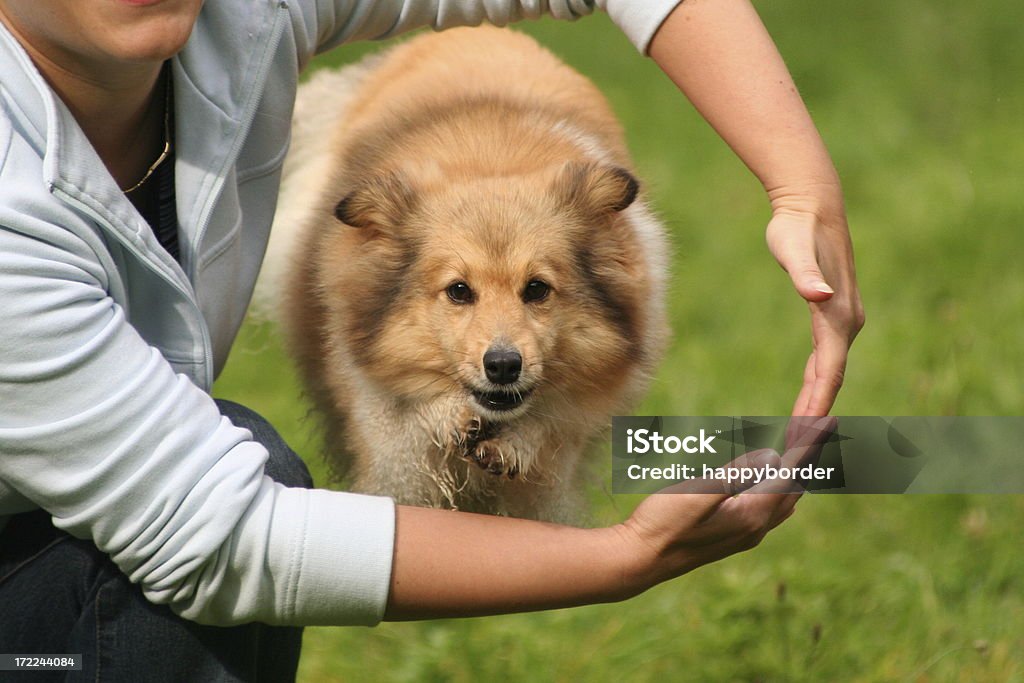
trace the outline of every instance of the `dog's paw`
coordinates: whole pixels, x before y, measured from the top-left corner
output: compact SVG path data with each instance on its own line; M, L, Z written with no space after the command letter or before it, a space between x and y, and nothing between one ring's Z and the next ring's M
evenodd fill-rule
M472 415L462 428L460 441L466 446L467 450L472 449L479 442L484 441L493 437L492 429L489 423L485 423L478 415Z
M473 416L459 431L456 441L460 444L461 456L491 474L498 476L506 476L512 480L518 473L518 467L513 463L511 458L503 452L499 426L484 421L477 416Z
M482 469L496 476L506 476L510 479L514 479L518 473L518 469L502 451L500 441L496 440L489 440L476 443L474 447L467 452L466 457Z

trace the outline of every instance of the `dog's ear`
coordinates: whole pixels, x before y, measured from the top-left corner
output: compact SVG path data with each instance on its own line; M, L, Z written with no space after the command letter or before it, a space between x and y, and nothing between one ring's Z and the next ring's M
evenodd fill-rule
M602 215L622 211L633 203L639 191L639 184L635 177L627 170L616 166L593 163L569 162L564 165L557 176L555 183L556 196L560 196L567 205L585 215Z
M390 233L400 225L415 206L416 198L415 192L403 175L397 172L384 172L362 182L353 190L338 202L334 209L334 216L344 224L358 228L367 228L386 233Z

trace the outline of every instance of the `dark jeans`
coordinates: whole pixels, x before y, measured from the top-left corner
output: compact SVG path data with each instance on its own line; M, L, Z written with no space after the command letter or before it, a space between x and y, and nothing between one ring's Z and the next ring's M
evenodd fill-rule
M0 681L23 680L39 683L52 680L136 682L293 681L299 658L302 629L251 624L225 628L199 625L176 616L167 606L151 604L108 558L87 541L78 540L52 527L49 515L41 510L12 517L0 535L0 654L82 654L82 671L0 672ZM304 464L265 420L244 406L218 400L221 411L237 425L248 429L271 452L265 472L277 481L292 487L312 487L312 480Z

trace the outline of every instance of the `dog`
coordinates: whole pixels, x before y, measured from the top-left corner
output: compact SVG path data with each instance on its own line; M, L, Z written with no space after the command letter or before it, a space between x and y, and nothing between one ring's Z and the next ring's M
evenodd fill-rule
M280 320L307 391L323 420L327 461L360 492L391 496L399 503L566 522L578 521L583 508L584 453L607 428L612 414L629 410L646 388L666 344L665 281L668 249L664 228L647 207L615 116L595 86L524 34L480 26L422 35L337 72L319 72L300 89L280 200L261 288L280 291Z

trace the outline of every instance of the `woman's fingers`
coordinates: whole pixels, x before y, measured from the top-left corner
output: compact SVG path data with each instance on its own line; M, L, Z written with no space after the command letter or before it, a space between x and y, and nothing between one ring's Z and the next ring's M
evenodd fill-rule
M788 273L796 290L810 304L813 351L806 366L800 391L793 407L793 415L825 415L831 410L843 382L849 346L863 325L864 317L855 278L852 249L844 218L830 228L811 212L787 211L773 216L766 233L769 248L779 263Z
M843 384L849 348L852 340L851 334L856 334L852 326L834 327L827 318L828 314L812 311L812 318L822 314L826 319L824 325L811 325L814 329L813 380L803 415L825 416L829 413Z

